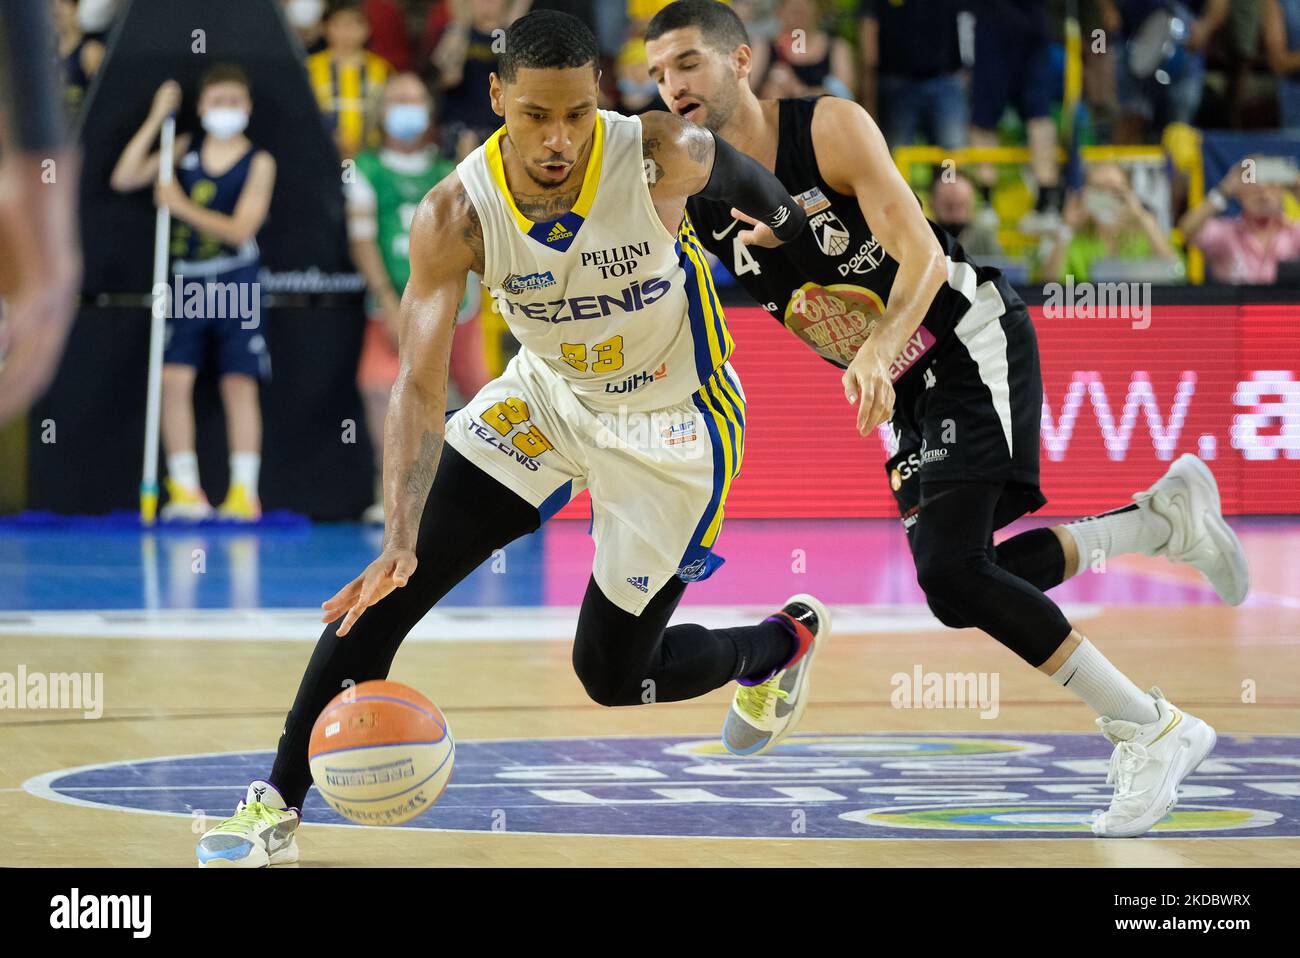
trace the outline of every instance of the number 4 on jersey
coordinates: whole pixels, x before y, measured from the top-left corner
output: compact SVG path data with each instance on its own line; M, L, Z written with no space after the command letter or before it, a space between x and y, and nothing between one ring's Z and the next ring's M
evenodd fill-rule
M738 277L749 273L760 274L761 270L758 263L742 240L738 236L733 239L734 263L733 274Z

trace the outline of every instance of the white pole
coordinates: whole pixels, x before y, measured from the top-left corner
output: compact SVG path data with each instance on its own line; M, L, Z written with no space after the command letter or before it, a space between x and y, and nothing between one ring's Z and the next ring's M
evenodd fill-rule
M165 324L171 300L167 274L169 265L170 213L166 206L160 206L156 211L150 341L144 457L140 497L141 521L146 526L152 526L156 520L159 493L158 480L158 452L160 440L161 386ZM160 149L159 182L166 183L173 179L173 150L175 127L174 117L168 116L162 124Z

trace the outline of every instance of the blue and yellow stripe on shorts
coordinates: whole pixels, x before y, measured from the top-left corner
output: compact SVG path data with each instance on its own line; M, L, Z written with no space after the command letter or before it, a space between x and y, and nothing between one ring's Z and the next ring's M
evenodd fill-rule
M678 577L690 581L707 578L723 561L711 551L722 525L725 503L732 480L739 474L744 450L745 402L726 362L734 350L734 342L727 328L723 310L715 290L707 261L690 217L684 217L678 236L676 247L685 277L685 287L697 375L703 385L692 398L710 437L714 466L713 487L709 502L694 531L679 568Z
M690 217L684 217L675 246L685 278L685 285L697 376L701 383L706 383L711 375L729 358L734 349L734 342L727 328L723 309L715 291L709 266Z

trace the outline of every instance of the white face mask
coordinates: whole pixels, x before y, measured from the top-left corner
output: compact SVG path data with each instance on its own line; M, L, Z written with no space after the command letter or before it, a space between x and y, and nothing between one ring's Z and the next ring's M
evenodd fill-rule
M285 9L286 16L293 29L302 30L308 29L318 24L322 18L325 6L324 0L288 0Z
M428 109L420 104L394 104L389 107L384 116L384 127L389 136L397 140L410 140L424 135L429 125Z
M205 112L200 120L205 131L217 139L222 140L228 139L243 132L249 122L249 113L236 108L213 108Z

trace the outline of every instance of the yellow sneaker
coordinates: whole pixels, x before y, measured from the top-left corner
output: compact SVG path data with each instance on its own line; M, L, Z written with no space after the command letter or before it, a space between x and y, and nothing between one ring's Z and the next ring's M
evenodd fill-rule
M160 518L164 521L201 521L212 517L213 510L201 488L186 487L169 477L164 481L169 499L160 512Z
M230 486L227 496L217 511L219 518L227 520L246 522L255 522L261 518L260 499L243 484L235 483Z

